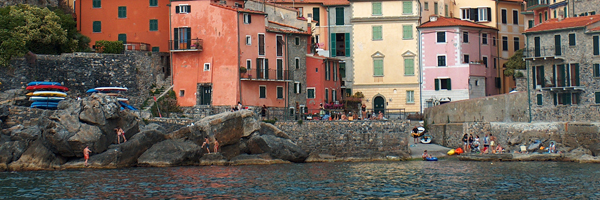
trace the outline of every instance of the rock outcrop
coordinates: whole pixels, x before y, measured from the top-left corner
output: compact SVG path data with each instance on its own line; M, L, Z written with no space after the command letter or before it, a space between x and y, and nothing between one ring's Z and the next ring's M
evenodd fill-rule
M198 158L202 157L203 153L201 147L192 142L181 139L172 139L160 142L154 145L149 149L142 154L138 159L138 164L142 166L165 167L172 166L191 165L198 162Z

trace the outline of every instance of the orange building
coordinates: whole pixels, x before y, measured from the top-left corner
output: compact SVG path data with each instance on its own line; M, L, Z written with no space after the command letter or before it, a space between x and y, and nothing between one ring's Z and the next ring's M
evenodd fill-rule
M123 41L127 49L132 50L140 50L160 52L168 52L169 28L169 0L91 0L85 1L81 0L75 2L75 8L77 19L77 26L79 31L84 35L90 37L91 41L90 46L94 45L96 41L101 40L115 41L119 40Z

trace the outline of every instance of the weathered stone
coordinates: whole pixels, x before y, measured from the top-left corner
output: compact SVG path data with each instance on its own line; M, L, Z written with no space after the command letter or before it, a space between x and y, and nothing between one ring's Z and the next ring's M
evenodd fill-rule
M517 145L521 143L521 137L517 135L518 136L514 136L509 139L508 144L509 145Z
M243 137L247 137L249 136L256 131L260 130L261 127L259 122L253 112L244 112L242 113L243 123Z
M252 154L257 154L268 153L274 158L296 162L304 162L308 156L308 154L289 139L280 138L273 135L253 135L248 142L248 148Z
M207 117L194 124L204 128L203 130L207 131L211 135L223 146L231 144L237 143L244 134L243 121L241 115L244 112L251 112L249 111L240 111L236 112L228 112L215 115Z
M8 165L8 169L12 171L33 170L38 170L59 169L61 164L62 164L66 161L61 157L57 156L44 146L41 140L36 140L21 156L17 161L13 162Z
M202 150L199 146L194 143L190 141L185 141L182 139L176 139L174 140L166 140L153 145L153 146L142 154L138 159L138 165L159 167L174 166L188 165L193 164L198 162L202 154Z
M79 119L84 122L95 125L104 125L106 124L106 120L105 113L102 108L104 108L103 107L98 100L93 97L99 98L98 97L95 93L92 97L87 97L85 98L90 98L92 100L82 101L82 110L80 114L79 112Z
M222 154L218 153L211 153L209 154L204 154L200 159L199 165L227 165L228 163L228 162Z
M166 134L166 129L162 126L158 124L154 123L152 123L145 125L140 128L140 131L152 130L156 130L158 131Z
M102 152L106 150L109 145L108 140L106 137L97 126L93 126L85 124L82 124L78 132L67 140L70 147L73 151L76 157L83 157L83 153L82 151L85 147L89 146L90 150L97 152Z
M280 159L275 159L271 158L268 154L255 154L251 155L245 154L241 154L231 159L229 162L230 165L258 165L277 164L281 164L290 163L289 161L285 161Z
M12 141L13 140L33 141L39 138L41 134L41 130L40 127L36 126L30 126L23 129L16 131L12 132L10 137Z
M0 144L0 164L4 164L5 165L14 161L18 160L22 154L26 151L27 147L29 146L27 141L8 141Z
M250 153L247 147L246 141L248 140L246 139L242 139L240 142L233 144L220 147L220 153L225 157L228 159L232 159L232 158L237 156L243 153Z
M271 135L282 138L289 139L291 138L285 133L273 125L269 123L267 123L261 122L260 125L260 132L259 130L260 135Z

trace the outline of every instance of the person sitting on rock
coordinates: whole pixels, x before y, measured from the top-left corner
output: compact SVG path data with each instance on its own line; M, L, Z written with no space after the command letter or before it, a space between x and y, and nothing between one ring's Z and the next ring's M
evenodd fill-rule
M432 158L432 156L426 152L428 151L426 150L424 150L424 153L422 155L423 160L426 160L428 158Z
M123 137L125 143L126 142L127 142L124 131L120 128L115 128L114 130L116 131L118 142L119 145L120 143L120 138Z
M205 136L205 140L201 147L202 148L204 148L206 145L207 152L210 154L209 144L210 142L208 138L206 137Z
M214 151L212 152L217 153L218 152L219 144L219 143L215 138L214 147Z
M88 167L86 166L88 165L89 153L93 152L88 148L90 147L86 146L83 151L85 161L84 166Z
M548 152L551 153L555 153L555 150L556 146L555 148L556 144L554 142L550 142L550 144L548 148Z

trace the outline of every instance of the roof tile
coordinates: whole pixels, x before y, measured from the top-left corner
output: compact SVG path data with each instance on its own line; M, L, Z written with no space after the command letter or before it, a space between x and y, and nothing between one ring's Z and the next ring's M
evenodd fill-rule
M570 28L584 27L594 23L600 21L600 15L590 15L592 16L572 17L566 18L560 21L557 19L552 19L548 21L533 27L533 28L528 29L528 30L524 32L526 33L555 30Z
M274 3L282 3L289 4L287 3L304 4L323 4L324 6L343 5L350 5L350 2L347 0L268 0L269 2Z
M430 21L426 22L419 26L417 27L420 28L441 27L448 27L459 26L470 27L479 28L492 29L497 30L496 28L469 21L463 20L456 18L450 18L438 16L436 21Z

